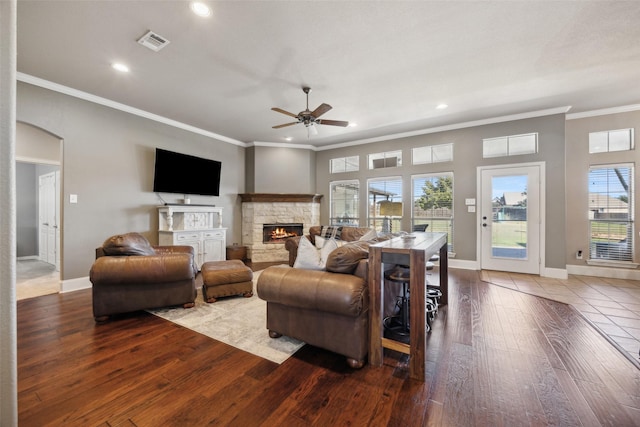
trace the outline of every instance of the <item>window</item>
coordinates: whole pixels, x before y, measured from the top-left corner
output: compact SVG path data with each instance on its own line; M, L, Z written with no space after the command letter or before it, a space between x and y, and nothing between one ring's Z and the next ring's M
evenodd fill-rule
M396 232L401 230L402 212L402 177L386 177L388 178L372 179L368 181L368 226L374 228L378 231L383 232Z
M619 165L595 166L590 168L588 189L589 197L590 242L589 255L590 260L602 260L632 262L633 258L633 185L633 164L621 164Z
M589 134L589 153L597 153L617 151L624 151L634 149L634 128L630 128L626 129L598 132L593 132Z
M330 160L330 173L337 173L359 171L359 156L350 156L348 157L336 158Z
M330 183L330 225L338 225L359 226L359 180L351 180L349 181L336 181Z
M493 138L483 139L483 157L485 158L537 153L538 149L537 143L538 135L537 133L531 133L529 134L517 135Z
M412 230L419 226L428 225L426 231L435 232L444 232L448 234L448 250L453 251L453 173L440 173L439 174L417 175L412 177Z
M391 151L389 152L377 153L368 155L368 164L369 169L376 169L393 167L397 167L402 165L402 151Z
M412 161L413 165L443 162L453 161L453 143L445 144L421 147L412 148Z

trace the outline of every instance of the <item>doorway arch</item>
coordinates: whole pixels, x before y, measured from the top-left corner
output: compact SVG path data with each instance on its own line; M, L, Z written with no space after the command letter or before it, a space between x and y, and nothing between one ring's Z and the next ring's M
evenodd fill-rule
M24 122L16 121L16 171L22 172L16 174L16 202L17 218L16 231L18 260L26 258L42 259L42 245L47 245L49 256L46 261L56 266L58 286L60 292L63 273L63 242L64 238L63 227L62 181L63 157L63 138L37 126ZM38 181L40 176L45 175L53 176L55 181L52 191L52 197L48 198L52 205L52 213L53 223L49 220L43 221L39 206L42 200L39 193ZM31 185L30 179L35 180L35 185ZM53 249L53 258L50 257ZM52 293L49 289L46 293Z

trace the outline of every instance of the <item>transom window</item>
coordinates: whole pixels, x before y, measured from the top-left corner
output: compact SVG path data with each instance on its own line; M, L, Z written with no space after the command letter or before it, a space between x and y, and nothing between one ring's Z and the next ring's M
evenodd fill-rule
M330 160L330 173L334 173L353 172L359 170L359 156L355 156L343 157Z
M516 135L493 138L483 139L483 158L508 156L537 153L538 149L538 133L531 133L529 134Z
M412 148L412 163L415 165L453 161L453 143L445 144L421 147Z
M596 153L631 150L634 148L634 131L633 127L628 129L614 130L598 132L593 132L589 134L589 153Z
M402 151L398 150L399 151L392 151L379 153L369 154L368 157L368 165L369 169L377 169L393 167L397 167L402 165Z
M589 197L590 242L589 255L590 260L603 260L633 262L633 220L634 214L633 181L633 164L620 164L618 165L592 166L589 171L589 185L588 189Z

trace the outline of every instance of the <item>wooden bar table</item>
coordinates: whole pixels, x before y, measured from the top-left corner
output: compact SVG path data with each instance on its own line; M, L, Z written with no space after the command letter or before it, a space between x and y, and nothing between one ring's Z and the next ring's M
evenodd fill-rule
M409 354L409 377L424 382L426 370L426 278L426 261L434 254L439 252L440 258L439 272L441 297L440 304L445 305L448 301L448 280L447 233L429 232L417 232L400 237L369 246L370 332L369 363L373 366L381 366L383 362L383 349L386 348ZM383 337L383 305L384 264L390 265L399 264L409 266L410 270L410 320L410 342L406 344Z

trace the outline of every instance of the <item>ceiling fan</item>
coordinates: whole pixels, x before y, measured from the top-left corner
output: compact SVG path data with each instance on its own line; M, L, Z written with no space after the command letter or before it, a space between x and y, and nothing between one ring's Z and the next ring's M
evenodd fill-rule
M323 103L313 111L309 111L309 93L312 90L308 87L302 87L303 90L306 95L306 109L297 114L292 113L276 107L271 108L272 110L292 117L296 119L296 121L279 125L273 126L274 129L277 129L297 124L302 123L310 130L316 131L315 130L314 124L324 125L328 125L346 127L349 125L349 121L344 121L321 119L318 118L333 108L329 104Z

